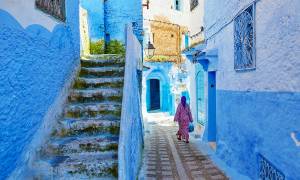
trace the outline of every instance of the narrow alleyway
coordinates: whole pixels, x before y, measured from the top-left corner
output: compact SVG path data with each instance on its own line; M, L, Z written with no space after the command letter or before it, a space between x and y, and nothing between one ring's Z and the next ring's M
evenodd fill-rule
M166 116L162 113L153 113L146 116L145 119L145 147L142 171L141 172L140 179L151 180L167 179L165 180L180 179L185 180L189 179L202 180L224 180L228 179L224 173L215 166L209 157L197 150L196 145L191 141L189 145L182 141L178 141L175 134L176 134L178 128L174 122L172 116Z

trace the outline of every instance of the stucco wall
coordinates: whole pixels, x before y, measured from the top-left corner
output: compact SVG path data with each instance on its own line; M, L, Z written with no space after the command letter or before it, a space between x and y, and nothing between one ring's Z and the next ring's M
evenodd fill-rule
M300 70L300 20L300 14L298 10L300 7L300 2L296 0L281 1L263 0L258 1L256 5L256 70L244 72L236 72L234 69L234 42L233 25L232 18L251 1L247 0L240 1L236 0L224 1L212 0L206 2L205 8L206 12L205 17L205 21L207 44L207 49L218 49L218 57L219 61L217 75L217 153L227 164L236 168L241 172L249 176L254 179L257 179L258 173L258 167L257 156L259 152L286 175L287 179L300 179L299 173L300 165L298 160L300 156L299 151L299 147L296 147L289 134L294 131L299 131L300 123L299 119L300 115Z
M192 36L200 32L201 28L202 25L203 27L204 21L204 0L198 0L198 6L196 7L190 12L189 17L189 27L190 35Z
M132 1L120 0L116 1L112 0L80 0L80 5L88 11L88 19L90 35L91 40L95 41L101 39L105 39L107 34L109 34L111 40L117 40L121 41L125 44L125 25L129 23L135 22L134 32L138 36L139 40L142 40L143 14L142 16L142 4L141 0L130 0Z
M148 10L145 6L144 9L144 17L146 17L148 19L154 20L156 16L158 16L167 17L170 21L170 22L181 25L182 26L188 26L189 24L188 17L190 8L189 3L190 3L189 0L182 0L181 5L182 3L182 9L179 11L175 9L175 0L163 0L165 1L157 0L152 0L149 5L149 9ZM145 0L144 4L146 2Z
M55 28L55 26L59 24L59 22L55 19L45 14L39 10L38 11L35 7L35 0L4 0L0 1L0 8L3 9L12 15L18 22L23 28L25 28L33 24L38 24L42 26L48 30L51 31Z
M118 173L119 179L126 180L130 180L137 179L139 171L142 161L143 137L143 125L140 94L137 70L140 67L138 67L142 60L142 47L138 39L133 33L133 28L128 25L126 33L126 61L123 93L121 122L119 142L118 157Z
M6 178L16 167L24 165L24 160L21 156L26 151L28 146L32 140L34 135L40 127L43 119L49 108L57 96L65 85L65 81L71 74L75 66L79 59L80 48L79 47L79 32L78 1L70 0L66 0L66 6L67 20L66 24L57 23L56 27L52 19L31 7L21 3L26 1L16 1L7 0L0 3L0 70L0 100L0 160L0 179ZM34 18L25 18L34 14ZM53 31L49 31L53 25ZM32 1L27 1L29 5Z
M204 0L199 0L197 5L191 12L190 5L190 0L180 0L181 7L180 11L175 9L175 0L167 0L163 1L159 0L151 0L149 4L149 10L145 6L143 11L144 17L145 46L148 41L154 42L154 46L156 47L155 55L173 55L169 58L172 62L180 58L175 54L182 54L180 53L174 53L187 48L186 46L194 45L204 40L203 31L201 34L201 27L203 26L204 4ZM155 56L151 59L155 60L160 58L159 57ZM186 35L188 35L188 39L186 39ZM153 22L153 20L157 21L159 22ZM144 4L146 1L144 0ZM173 53L169 53L172 51Z
M197 72L195 64L194 64L187 60L187 61L184 62L187 64L187 69L189 73L187 84L188 89L191 97L193 97L190 100L190 107L194 122L195 121L197 121L197 101L196 97L197 97L196 91L197 86L196 85L196 76Z
M90 39L93 41L96 41L104 38L104 33L105 29L104 22L104 0L80 0L80 6L85 9L87 10L88 16L88 22Z
M181 41L182 30L183 29L178 26L170 24L166 24L158 22L151 22L151 32L153 36L152 42L155 48L155 55L171 56L175 56L170 58L170 60L176 60L180 59L176 56L180 56L181 47L180 49Z
M89 29L88 18L88 14L87 10L81 7L79 8L80 18L80 43L81 55L89 55L90 53L90 36Z
M105 5L104 14L105 32L110 34L110 39L114 39L119 40L125 43L125 36L124 34L125 30L125 25L129 23L135 22L134 27L134 32L137 36L140 41L142 40L143 21L142 6L142 1L140 0L130 0L132 1L124 0L118 0L117 2L114 0L107 0L105 1Z

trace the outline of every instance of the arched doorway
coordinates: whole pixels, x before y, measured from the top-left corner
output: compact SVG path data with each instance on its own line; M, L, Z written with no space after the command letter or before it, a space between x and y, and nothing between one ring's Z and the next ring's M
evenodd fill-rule
M160 108L160 81L157 79L150 79L150 110L159 110Z
M169 79L165 70L160 68L153 68L153 70L148 73L147 74L145 78L146 87L145 91L146 105L146 109L149 113L149 111L158 110L162 112L168 112L170 113L172 109L172 96L170 90L170 83Z

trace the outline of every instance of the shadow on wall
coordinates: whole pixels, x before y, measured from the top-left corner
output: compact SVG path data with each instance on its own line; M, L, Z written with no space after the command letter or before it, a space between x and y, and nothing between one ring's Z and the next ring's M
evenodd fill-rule
M247 92L223 90L218 90L217 93L217 121L217 139L217 153L220 158L225 161L228 165L238 169L242 173L247 175L253 179L257 179L259 174L261 164L258 157L261 155L273 165L273 168L283 172L287 179L300 179L299 171L300 167L299 160L300 150L291 137L291 132L299 130L300 124L299 118L300 114L299 104L300 100L300 93L286 92Z
M10 14L3 10L0 10L0 86L0 151L0 179L6 179L15 168L24 164L22 155L27 149L28 145L32 140L34 135L40 127L43 119L49 108L62 89L66 80L70 75L79 61L79 29L75 28L79 26L77 20L78 18L76 10L76 1L67 1L67 16L72 17L67 19L66 25L57 25L52 33L40 25L32 25L24 29Z

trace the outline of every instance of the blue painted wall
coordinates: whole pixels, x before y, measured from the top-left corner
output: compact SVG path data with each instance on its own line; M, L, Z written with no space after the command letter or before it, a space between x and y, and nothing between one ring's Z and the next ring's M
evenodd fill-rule
M82 7L88 11L88 15L89 31L91 40L94 41L101 39L104 39L104 30L105 32L104 25L104 0L80 0L80 3L81 7Z
M286 175L286 179L300 180L300 149L296 146L291 137L291 133L295 131L299 132L300 124L300 101L299 94L300 90L299 75L300 63L299 59L300 55L300 49L299 42L294 40L300 37L299 23L300 15L298 10L300 7L300 2L296 0L290 0L282 1L278 0L268 1L257 1L255 11L255 26L256 70L250 71L236 72L234 69L234 24L231 18L236 16L237 12L241 11L248 6L251 1L245 0L235 0L227 1L211 0L205 2L205 27L210 27L205 29L206 45L206 49L214 50L218 49L217 90L217 154L229 165L253 179L258 179L259 164L257 160L257 153L261 154L276 167Z
M246 174L252 178L257 180L258 173L257 153L261 153L279 169L286 175L287 179L296 180L300 179L299 169L300 171L300 154L299 147L296 147L290 136L291 132L300 127L300 104L300 93L276 92L252 92L217 90L217 97L217 154L230 165L239 169L242 173Z
M105 35L109 34L111 40L117 40L125 42L125 25L129 23L135 22L134 28L134 32L137 36L140 41L142 41L143 22L142 7L142 0L129 0L131 1L123 0L117 0L119 1L111 0L80 0L81 6L87 10L89 15L88 23L89 22L90 37L93 40L105 39Z
M51 32L39 25L32 25L24 29L10 14L5 11L0 9L0 85L0 158L0 179L5 179L15 168L20 163L20 157L23 151L26 150L26 145L32 140L33 136L42 123L42 120L48 109L64 85L65 80L73 70L79 59L80 48L79 47L79 33L78 0L66 0L67 20L66 24L59 25Z
M105 3L105 10L104 8L105 15L104 19L105 25L105 32L110 34L110 37L112 40L115 39L125 42L124 32L125 26L128 22L129 23L135 22L134 28L134 32L137 36L140 41L142 41L143 23L142 5L142 1L140 0L117 0L119 1L111 0L106 0Z

